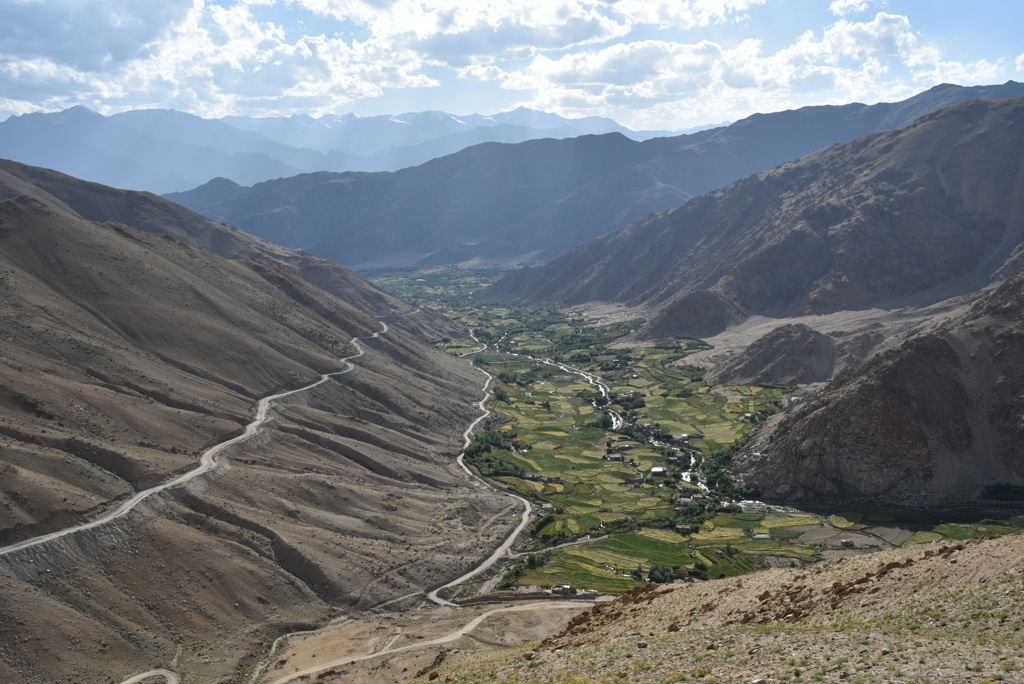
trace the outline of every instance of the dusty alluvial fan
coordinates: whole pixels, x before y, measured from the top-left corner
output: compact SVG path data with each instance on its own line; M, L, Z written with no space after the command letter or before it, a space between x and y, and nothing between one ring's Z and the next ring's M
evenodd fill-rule
M186 485L152 497L121 520L0 556L0 680L14 682L120 681L118 676L173 660L183 672L218 679L249 666L276 634L326 619L340 606L367 606L441 584L485 555L506 527L500 517L485 531L478 526L508 505L470 487L453 464L465 428L477 415L485 377L470 365L434 350L422 340L308 283L279 261L229 260L166 235L143 232L117 222L95 223L25 196L0 201L0 374L0 537L4 546L92 518L138 491L194 468L203 450L243 430L259 397L312 383L323 373L347 370L341 359L366 350L343 376L275 403L270 423L254 439L221 455L223 465Z

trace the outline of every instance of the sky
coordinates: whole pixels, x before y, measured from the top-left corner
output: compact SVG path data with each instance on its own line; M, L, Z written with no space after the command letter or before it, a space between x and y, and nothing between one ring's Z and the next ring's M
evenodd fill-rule
M36 111L57 111L79 104L107 115L131 109L168 108L207 117L347 114L371 115L436 110L457 114L492 114L524 106L572 117L603 115L636 130L679 130L808 105L900 100L940 83L989 84L1024 78L1024 2L1017 0L529 0L0 0L0 118Z

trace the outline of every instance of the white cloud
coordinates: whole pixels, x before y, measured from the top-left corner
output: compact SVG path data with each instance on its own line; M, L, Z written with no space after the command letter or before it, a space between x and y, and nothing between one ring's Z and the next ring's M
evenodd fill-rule
M707 47L679 46L666 50L652 42L626 47L610 46L596 58L546 55L615 42L642 25L687 29L742 18L746 10L767 0L482 0L470 3L459 0L171 0L159 3L139 3L134 0L54 0L43 3L15 0L16 11L0 20L0 37L9 38L0 49L0 87L9 101L41 102L40 93L48 87L64 94L48 101L51 107L78 101L102 111L158 103L208 116L235 112L276 113L299 107L311 113L335 110L356 99L379 96L389 88L434 87L440 82L424 73L431 67L453 69L459 76L488 80L570 81L570 71L592 61L590 83L576 86L598 103L601 75L609 79L606 96L620 101L634 92L647 99L658 99L690 80ZM507 60L534 60L538 73L506 76ZM312 19L299 31L283 22L304 14ZM8 112L24 108L9 104Z
M745 12L753 6L765 4L766 0L612 0L607 4L632 23L687 30L724 22L730 19L745 19Z
M624 37L640 25L686 30L746 17L745 11L768 0L473 0L379 0L294 0L301 5L317 13L364 26L375 40L389 40L416 49L433 62L463 67L484 58L490 60L503 57L522 58L549 51L603 43Z
M93 70L114 64L120 64L144 55L151 49L151 44L163 36L169 26L181 20L193 5L193 0L169 0L158 2L138 2L134 0L48 0L44 2L15 1L3 2L0 17L0 54L5 58L44 59L79 69Z
M944 81L985 81L994 76L993 65L984 61L970 64L946 61L933 48L921 44L906 17L879 12L872 20L857 22L840 19L820 32L806 31L786 47L766 53L763 42L752 38L730 46L706 40L688 44L666 41L640 41L578 51L555 58L540 54L521 69L480 68L464 70L462 76L497 81L505 88L538 93L528 104L570 115L602 113L639 126L680 127L697 122L739 118L752 111L771 111L810 104L889 100L910 96L916 87L898 75L910 70L916 82L928 85Z
M825 64L837 64L847 61L864 60L898 56L902 48L914 39L907 17L879 13L871 22L852 22L842 19L824 31L820 39L811 31L806 32L791 46L779 52L781 60L794 64L815 62Z
M345 111L353 102L411 88L444 92L445 79L455 76L501 86L510 101L571 115L596 114L612 116L632 126L680 127L813 103L894 100L939 82L994 82L1024 70L1024 55L956 61L916 32L907 16L883 11L857 21L853 14L898 1L840 0L817 6L803 33L792 27L788 44L764 34L759 21L777 0L341 0L167 0L145 3L134 0L0 0L0 111L14 113L82 104L104 112L144 106L171 107L209 116L228 114L320 113ZM495 93L498 88L463 84L458 91ZM423 108L442 108L440 97Z
M714 64L720 59L722 52L718 45L705 41L691 45L661 41L642 41L615 45L598 51L586 51L564 56L556 60L543 56L537 57L523 75L524 79L535 79L535 85L588 86L606 86L609 92L621 89L648 92L652 98L671 90L673 85L696 80L706 80Z
M515 2L504 0L466 3L459 0L435 0L431 2L414 2L410 0L395 0L384 13L373 15L366 24L374 40L399 44L418 53L429 63L459 68L501 59L522 59L544 51L565 49L612 40L626 35L630 29L628 24L598 11L587 3L575 1L530 0ZM359 13L361 20L368 13Z
M851 13L861 12L867 9L871 0L834 0L829 7L830 11L835 14L841 16Z
M938 61L926 67L913 70L912 73L915 80L923 84L930 85L942 83L990 83L995 81L1003 71L1003 65L985 60L979 60L972 63L966 63L954 61Z
M266 0L209 4L199 0L175 21L153 26L148 35L161 35L160 43L136 48L133 58L114 63L90 48L76 57L68 47L69 53L27 58L0 53L0 90L8 101L7 112L25 111L28 101L51 109L81 102L100 111L155 105L171 107L209 116L237 113L290 113L296 109L317 114L360 98L380 96L384 88L437 86L437 82L420 73L424 61L410 50L376 41L359 42L339 35L303 35L289 40L284 25L256 18ZM63 95L49 98L39 96L47 88Z

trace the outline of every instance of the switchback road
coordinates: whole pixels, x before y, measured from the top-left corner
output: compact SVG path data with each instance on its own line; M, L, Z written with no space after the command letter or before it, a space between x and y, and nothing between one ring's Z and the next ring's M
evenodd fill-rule
M457 605L439 596L439 592L447 588L458 585L487 570L491 567L507 553L516 539L529 523L533 508L531 503L526 499L522 497L497 488L485 479L476 475L464 462L465 450L471 443L473 430L491 413L486 407L487 402L491 397L489 386L493 379L489 373L480 369L487 378L483 387L484 396L478 404L482 413L463 433L464 441L463 452L458 455L457 462L469 476L481 482L488 487L513 498L522 504L523 508L520 522L501 545L483 562L478 566L460 577L428 593L427 598L431 601L441 605L454 606Z

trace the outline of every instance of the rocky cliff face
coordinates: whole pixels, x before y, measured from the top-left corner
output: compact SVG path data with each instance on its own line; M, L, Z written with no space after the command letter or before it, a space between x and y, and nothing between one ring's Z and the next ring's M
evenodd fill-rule
M878 355L860 367L840 373L821 393L776 418L750 442L737 460L736 473L746 484L758 487L767 499L791 502L855 500L928 505L979 500L985 487L997 483L1024 485L1024 315L1024 276L1017 276L983 297L975 304L935 324L896 347Z
M683 207L591 241L550 264L514 274L481 294L486 297L519 302L576 305L592 301L615 302L650 310L647 337L708 335L752 314L779 316L823 313L880 306L917 305L976 290L991 280L1008 276L1021 265L1020 247L1024 238L1024 165L1018 151L1024 148L1024 99L965 102L926 116L905 127L840 144L690 201Z

